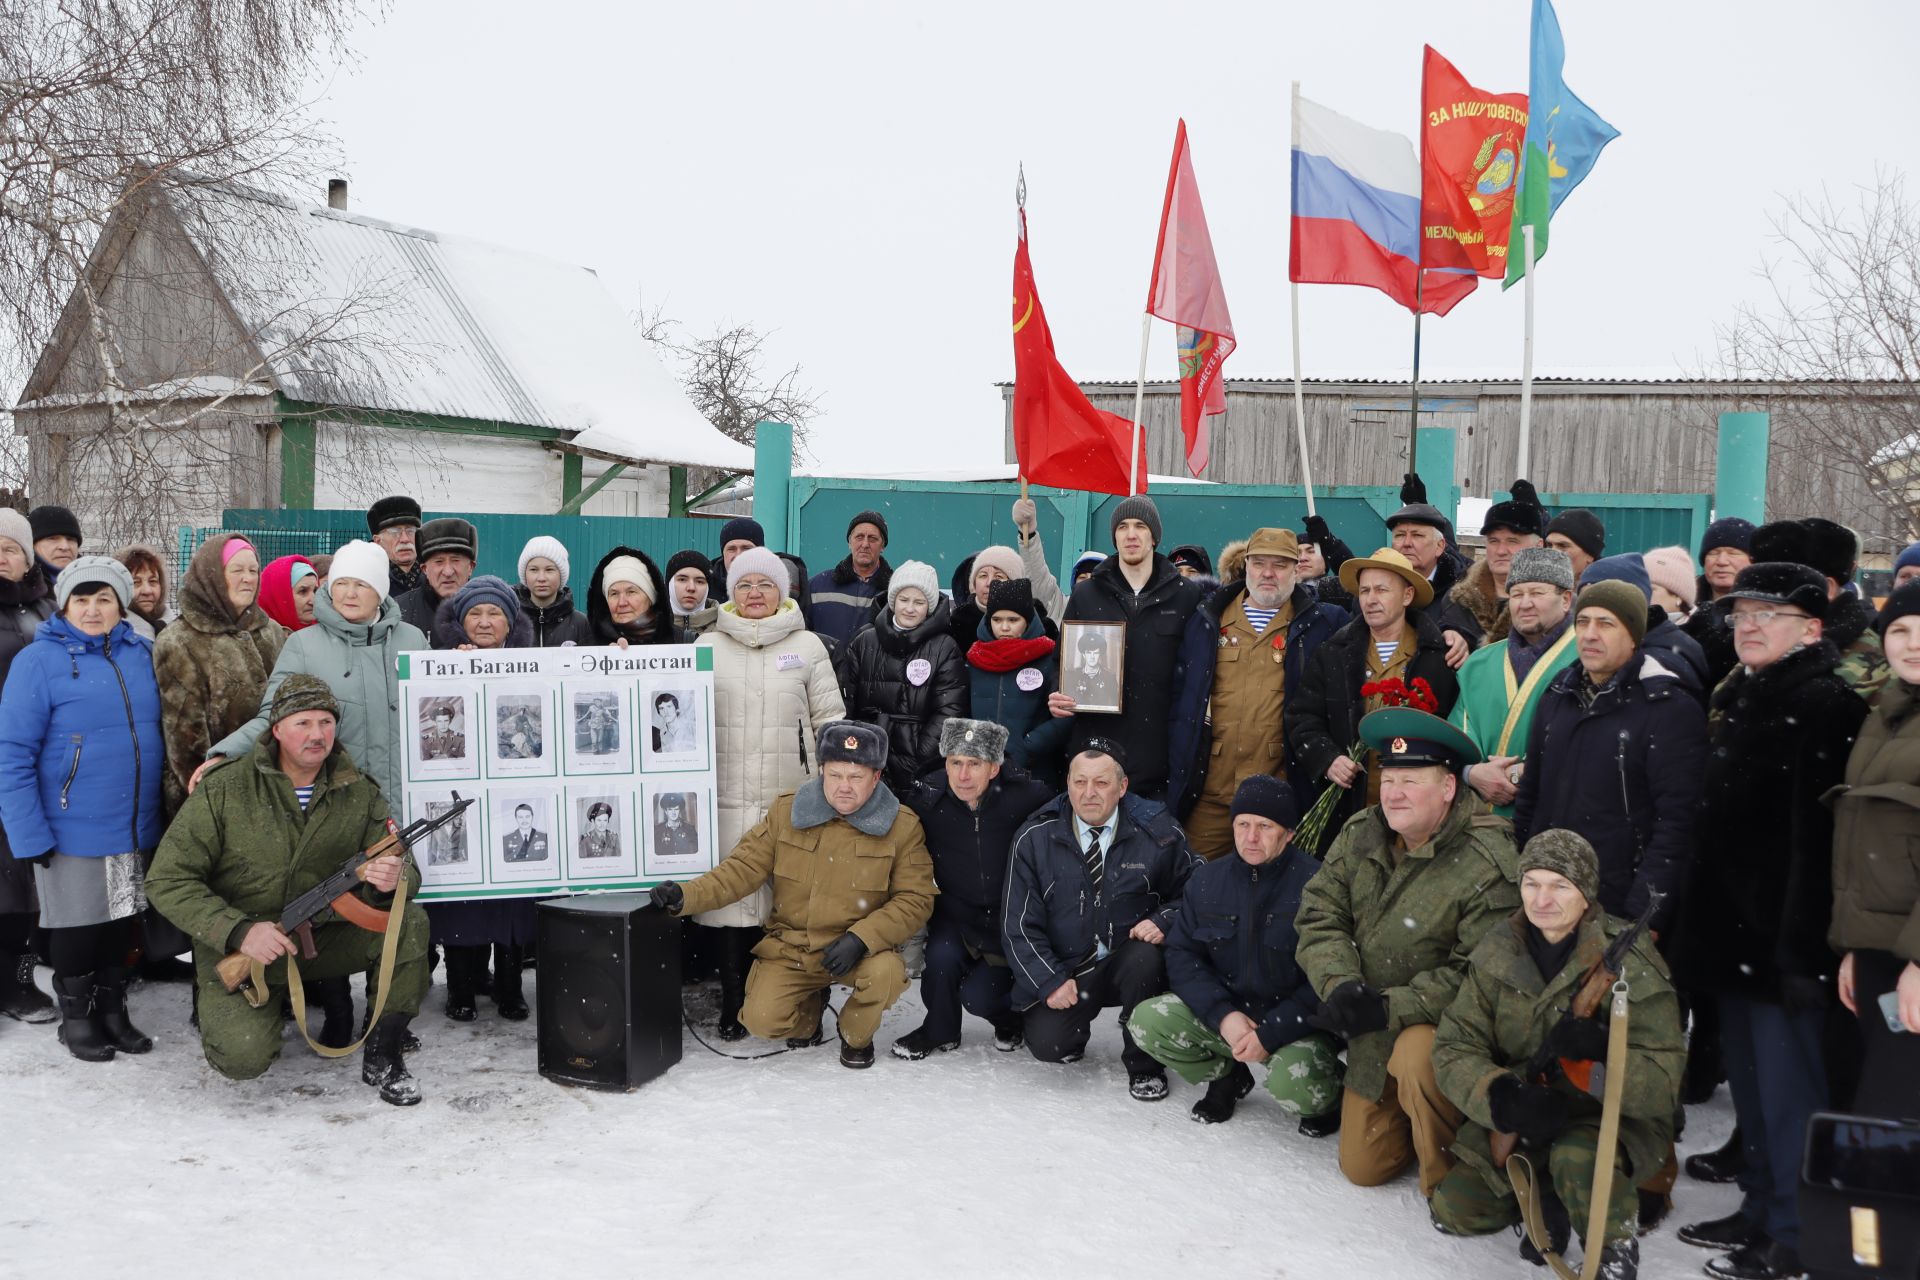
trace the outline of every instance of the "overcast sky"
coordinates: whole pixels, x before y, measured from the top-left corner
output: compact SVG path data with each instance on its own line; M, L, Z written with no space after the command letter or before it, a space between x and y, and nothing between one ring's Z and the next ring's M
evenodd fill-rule
M322 108L344 145L356 211L589 264L624 304L658 303L698 333L724 321L753 323L824 398L813 449L823 466L865 470L1000 460L999 380L1011 377L1009 313L1015 167L1025 161L1034 267L1063 364L1079 378L1131 378L1175 122L1183 114L1239 341L1227 375L1288 377L1288 86L1373 126L1415 133L1422 43L1432 43L1481 89L1526 91L1529 0L1346 3L970 3L956 5L763 3L638 4L406 0L357 39L360 61L327 86ZM1843 197L1911 156L1920 4L1794 0L1560 0L1569 85L1623 133L1559 214L1538 289L1538 369L1695 369L1712 357L1715 325L1765 289L1756 274L1783 198L1825 188ZM1307 374L1399 374L1410 363L1411 317L1374 290L1310 285L1301 293ZM1486 286L1424 332L1426 373L1520 369L1523 292ZM1171 326L1156 324L1148 375L1171 376Z

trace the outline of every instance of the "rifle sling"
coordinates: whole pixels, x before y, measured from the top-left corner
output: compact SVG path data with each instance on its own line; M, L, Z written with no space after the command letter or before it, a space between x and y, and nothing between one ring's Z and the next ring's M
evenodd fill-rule
M335 1049L318 1044L307 1029L304 986L295 954L286 956L289 992L294 1022L311 1048L320 1056L331 1059L348 1056L361 1047L381 1018L389 991L408 894L407 879L404 868L394 892L392 905L385 911L386 923L376 978L377 992L366 1023L367 1033L348 1046ZM268 989L265 967L256 960L252 962L251 990L246 993L250 1003L254 1003L253 991L260 992L262 1004Z
M1582 1270L1577 1273L1551 1248L1541 1215L1533 1167L1525 1154L1516 1153L1507 1160L1505 1170L1518 1199L1529 1239L1561 1280L1595 1280L1603 1251L1607 1210L1610 1203L1624 1085L1627 1050L1628 1004L1625 983L1616 984L1610 1016L1602 1117L1596 1144L1588 1220L1583 1240Z

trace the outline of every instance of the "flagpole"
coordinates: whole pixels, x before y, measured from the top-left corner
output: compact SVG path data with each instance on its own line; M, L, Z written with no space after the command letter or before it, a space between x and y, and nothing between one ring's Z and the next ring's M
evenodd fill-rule
M1524 333L1517 471L1517 477L1530 479L1530 441L1534 340L1534 302L1535 244L1533 223L1523 223L1522 228L1526 269L1525 278Z
M1129 497L1138 494L1138 479L1143 431L1142 419L1144 398L1144 382L1147 366L1149 341L1153 316L1150 312L1143 312L1141 345L1136 383L1136 393L1132 439L1132 452L1129 471Z
M1421 320L1423 301L1424 270L1416 266L1416 298L1411 389L1408 471L1417 474L1417 469Z
M1293 373L1296 427L1307 513L1309 517L1317 515L1313 489L1304 412L1304 401L1301 371L1301 344L1298 282L1290 282ZM1299 111L1299 80L1294 80L1291 85L1292 103L1292 142L1296 153L1300 142Z

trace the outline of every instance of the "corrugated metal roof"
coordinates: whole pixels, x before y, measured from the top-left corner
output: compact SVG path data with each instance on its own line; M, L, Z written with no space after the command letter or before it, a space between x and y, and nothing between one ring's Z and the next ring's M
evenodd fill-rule
M180 190L176 206L246 328L259 334L280 389L289 397L324 404L532 426L572 433L577 447L636 461L751 469L752 450L718 432L694 407L590 269L518 251L246 190L223 187Z

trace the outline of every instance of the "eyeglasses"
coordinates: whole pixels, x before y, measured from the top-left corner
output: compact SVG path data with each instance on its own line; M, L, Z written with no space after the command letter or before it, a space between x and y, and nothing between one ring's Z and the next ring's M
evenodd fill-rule
M1745 624L1763 628L1769 626L1780 618L1810 620L1810 615L1792 611L1768 609L1759 610L1734 610L1729 613L1729 625L1735 627Z

